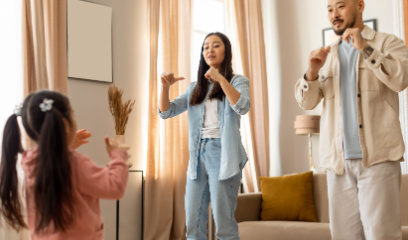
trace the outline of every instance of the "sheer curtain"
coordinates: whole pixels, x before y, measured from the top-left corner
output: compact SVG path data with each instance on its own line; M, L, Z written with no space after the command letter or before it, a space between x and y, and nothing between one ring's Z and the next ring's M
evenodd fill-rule
M234 47L234 58L237 72L242 72L250 81L251 108L247 116L243 116L243 125L242 130L243 139L247 139L245 143L249 159L243 173L244 177L244 190L250 192L255 192L259 191L259 176L269 176L269 123L266 66L264 39L262 17L261 0L226 0L231 40Z
M0 0L0 23L3 35L11 38L2 38L0 41L0 68L2 75L1 83L6 87L1 87L1 128L3 128L5 121L11 114L14 106L22 102L22 97L34 91L42 89L51 89L59 91L66 94L67 90L67 66L66 61L67 57L66 34L66 0L15 0L11 1L7 0ZM1 222L0 229L0 239L28 239L28 230L23 230L18 233L11 230ZM20 182L22 183L24 177L18 163L18 169ZM21 197L24 199L23 192ZM28 140L25 145L28 146Z
M145 182L145 204L144 239L151 240L185 239L185 223L184 200L186 180L186 174L189 156L188 145L188 123L186 114L167 120L160 120L157 113L158 103L158 97L160 93L160 74L164 71L171 71L177 76L190 77L191 13L191 0L177 0L171 1L149 0L149 41L150 45L149 60L149 99L148 154ZM170 89L170 99L174 99L185 91L190 81L184 80L173 85Z
M21 13L22 2L17 0L12 1L6 0L0 0L0 28L2 31L2 36L8 36L0 38L0 68L1 78L0 83L3 85L0 88L0 143L2 142L3 130L6 121L13 112L14 106L22 102L23 95L22 64L22 11ZM8 227L0 217L0 239L4 239L23 240L28 239L28 230L22 230L18 233ZM18 167L19 176L19 180L23 180L22 170ZM21 198L23 195L21 190L20 194ZM20 200L24 203L23 199Z

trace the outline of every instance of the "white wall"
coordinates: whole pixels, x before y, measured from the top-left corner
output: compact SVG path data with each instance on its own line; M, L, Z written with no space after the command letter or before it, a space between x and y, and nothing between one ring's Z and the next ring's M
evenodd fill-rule
M130 118L125 135L127 142L131 147L130 153L133 164L132 169L143 169L145 165L146 151L144 135L146 131L148 96L147 53L148 49L147 14L147 1L137 0L118 1L112 0L92 0L91 2L112 7L113 14L112 21L113 63L113 80L116 85L124 90L124 99L132 98L136 100L135 106ZM113 121L108 109L107 91L109 84L92 81L69 79L68 84L68 94L76 114L78 128L85 128L92 132L91 142L79 148L79 152L87 154L99 165L104 165L109 161L105 148L103 138L107 135L111 137L115 136ZM101 205L102 213L105 224L105 239L115 239L116 206L113 200L102 200Z
M267 53L268 81L270 106L271 150L271 175L275 175L281 170L281 174L284 174L307 171L309 167L307 155L308 147L308 141L306 136L296 136L293 125L296 115L311 114L321 115L321 105L312 111L303 111L298 105L294 96L294 85L306 70L309 53L313 50L322 46L322 29L330 26L327 17L327 1L321 0L263 0L263 11L266 49ZM367 0L363 19L377 18L377 30L395 34L396 29L393 16L393 1L375 0ZM318 164L318 136L313 136L313 160ZM281 169L277 169L280 165Z

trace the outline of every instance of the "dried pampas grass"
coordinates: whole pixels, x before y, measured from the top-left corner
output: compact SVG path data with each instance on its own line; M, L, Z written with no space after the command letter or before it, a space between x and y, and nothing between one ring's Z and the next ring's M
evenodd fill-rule
M123 105L122 101L123 89L120 89L113 84L113 85L109 87L108 91L109 109L113 117L114 123L115 123L115 127L116 135L124 135L125 133L126 125L128 121L129 115L133 109L134 103L135 105L135 100L133 100L133 103L129 98Z

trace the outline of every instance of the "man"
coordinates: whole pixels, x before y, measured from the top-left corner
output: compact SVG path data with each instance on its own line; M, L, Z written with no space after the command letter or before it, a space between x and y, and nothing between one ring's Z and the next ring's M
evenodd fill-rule
M402 162L405 149L400 127L399 114L398 92L404 90L408 84L408 51L403 41L393 35L376 32L363 24L362 15L365 5L364 0L328 0L328 17L334 31L341 38L330 46L312 51L309 60L309 67L306 73L296 84L296 98L300 106L306 110L313 109L323 98L323 108L321 118L320 157L324 167L328 169L327 176L331 233L334 240L341 239L353 240L366 239L381 240L402 239L401 233L399 192L401 180L400 160Z

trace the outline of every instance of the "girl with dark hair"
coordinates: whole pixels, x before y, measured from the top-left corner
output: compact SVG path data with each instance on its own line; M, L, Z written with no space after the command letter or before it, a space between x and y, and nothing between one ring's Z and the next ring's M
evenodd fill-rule
M0 211L7 223L17 231L26 227L30 228L30 239L103 239L103 226L99 204L99 198L120 199L124 193L128 172L126 163L127 157L127 149L121 149L115 141L105 138L106 149L111 159L109 168L96 166L90 158L77 152L73 149L85 143L90 134L83 130L77 131L77 125L68 98L57 92L44 90L29 95L24 102L7 121L4 130L0 168ZM22 213L18 190L18 182L16 166L19 153L22 153L21 164L25 174L25 196L27 203L27 210L28 224L23 220L26 214ZM36 147L23 152L21 141L21 136L17 119L19 115L22 119L22 123L29 137L36 143Z
M227 37L219 32L207 34L202 46L197 81L192 83L183 94L170 102L169 97L169 90L171 85L180 80L184 77L174 77L174 73L163 73L161 77L162 87L161 96L159 104L159 116L164 119L174 117L188 110L190 160L188 166L185 202L187 231L186 235L188 240L197 239L206 239L208 215L208 205L211 200L217 233L217 237L222 240L239 239L238 228L234 215L237 202L238 192L242 176L242 170L247 160L247 156L241 142L240 130L240 116L246 114L250 109L249 80L241 75L234 75L232 68L232 54L231 45Z

